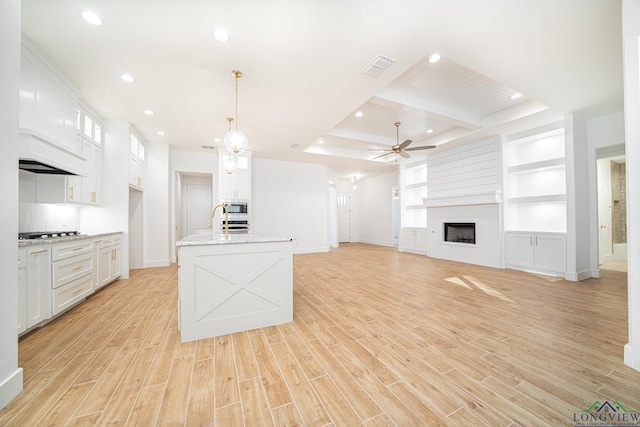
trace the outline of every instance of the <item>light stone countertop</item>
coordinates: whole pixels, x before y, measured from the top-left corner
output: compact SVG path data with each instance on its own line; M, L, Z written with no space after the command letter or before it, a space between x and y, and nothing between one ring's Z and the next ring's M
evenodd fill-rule
M36 246L41 245L54 244L71 241L87 239L93 239L99 237L118 234L122 234L122 232L115 231L117 232L101 233L90 235L83 234L72 236L59 237L48 239L32 239L18 240L18 246L21 247Z
M296 238L291 237L257 233L230 233L226 240L224 233L216 232L203 232L187 236L177 242L176 241L176 246L190 246L209 245L232 244L254 243L277 242L294 241Z

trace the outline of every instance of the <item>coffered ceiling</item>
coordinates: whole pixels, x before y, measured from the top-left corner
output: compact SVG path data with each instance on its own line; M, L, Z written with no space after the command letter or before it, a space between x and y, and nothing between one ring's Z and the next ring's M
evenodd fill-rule
M366 176L394 169L396 153L378 158L380 151L406 139L414 140L411 146L436 145L438 150L485 136L536 126L560 119L574 111L588 118L622 110L621 9L618 0L507 0L287 1L138 0L134 1L80 0L22 0L22 31L80 90L82 100L105 120L126 120L148 141L166 143L178 149L204 151L203 144L223 148L221 141L228 125L225 117L235 117L234 68L244 73L239 82L239 128L247 134L255 157L327 164L341 177ZM374 76L364 72L379 54L390 60L387 69ZM83 10L94 10L106 23L94 28L80 17ZM231 38L225 43L215 40L212 35L216 28L224 28ZM122 73L134 75L135 84L119 80ZM429 62L432 53L441 55L439 62ZM152 117L143 113L146 108L156 113ZM401 122L397 137L394 122Z

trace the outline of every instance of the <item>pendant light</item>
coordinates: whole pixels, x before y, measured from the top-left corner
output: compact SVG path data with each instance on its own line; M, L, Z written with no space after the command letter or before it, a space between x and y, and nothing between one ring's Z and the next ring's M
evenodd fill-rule
M238 80L243 74L237 70L233 70L232 74L235 78L235 117L235 130L229 130L224 138L224 145L229 152L233 154L238 154L246 150L248 143L248 138L243 132L238 130Z
M224 172L228 174L232 174L234 172L235 168L235 163L231 153L231 151L229 151L227 156L224 158L222 167L223 167ZM233 120L233 118L228 117L227 120L229 124L229 130L227 134L231 132L231 123Z

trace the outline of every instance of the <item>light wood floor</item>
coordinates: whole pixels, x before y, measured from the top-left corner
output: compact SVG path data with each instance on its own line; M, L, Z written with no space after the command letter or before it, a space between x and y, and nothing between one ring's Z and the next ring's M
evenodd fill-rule
M0 426L170 425L267 426L497 425L574 425L573 416L598 401L619 401L629 410L640 410L640 374L622 364L623 346L627 340L626 274L602 270L603 278L576 283L517 271L491 269L398 252L392 248L347 243L329 253L294 256L294 323L181 344L177 327L177 267L132 270L131 278L113 284L57 320L20 340L19 363L24 369L24 392L0 413Z

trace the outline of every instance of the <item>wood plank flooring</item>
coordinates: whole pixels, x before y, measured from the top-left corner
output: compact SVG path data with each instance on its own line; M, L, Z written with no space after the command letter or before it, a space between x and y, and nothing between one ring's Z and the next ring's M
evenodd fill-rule
M576 283L530 273L487 268L398 252L392 248L347 243L329 253L294 255L294 319L293 323L181 344L177 323L177 266L131 271L131 279L115 282L57 320L19 340L19 365L24 368L24 392L0 412L0 426L91 426L113 425L150 426L361 426L476 425L507 426L575 425L574 414L589 408L595 401L618 401L629 410L640 410L640 373L623 365L623 347L627 340L627 303L626 274L603 270L603 277Z

